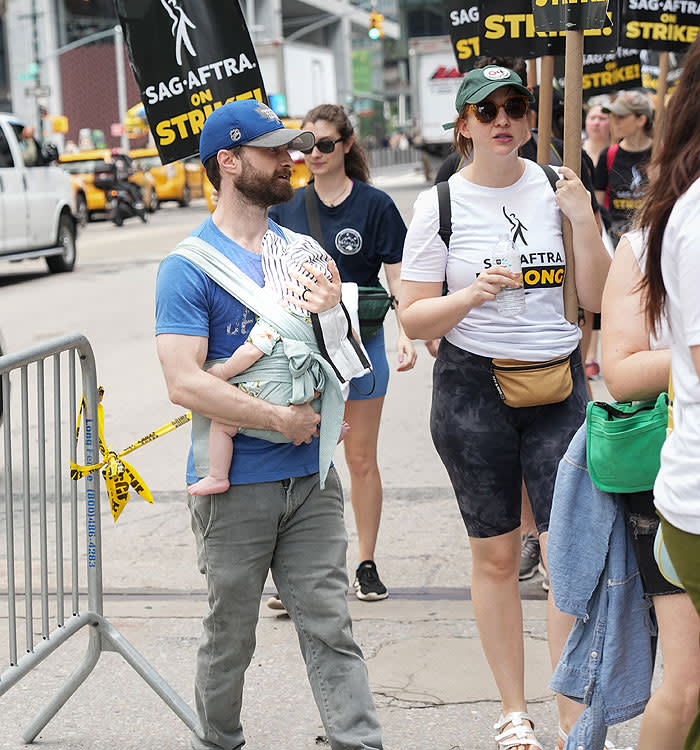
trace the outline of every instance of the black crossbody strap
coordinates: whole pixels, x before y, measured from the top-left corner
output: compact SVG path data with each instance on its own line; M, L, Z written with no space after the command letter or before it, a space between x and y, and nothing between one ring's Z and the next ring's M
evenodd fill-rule
M304 201L307 220L311 236L324 248L324 244L319 215L317 201L313 184L309 183L304 187Z
M578 325L579 306L577 294L575 286L575 278L573 273L567 272L564 282L563 292L564 296L565 316L568 321ZM571 242L571 234L563 233L563 241L568 270L574 268L574 251ZM556 183L559 177L556 171L549 165L540 164L539 166L543 169L554 192L556 193Z
M538 165L542 168L549 181L553 191L556 193L556 183L560 178L552 167L544 164Z
M448 249L452 232L451 209L451 201L449 183L445 181L436 184L438 199L439 227L438 233Z

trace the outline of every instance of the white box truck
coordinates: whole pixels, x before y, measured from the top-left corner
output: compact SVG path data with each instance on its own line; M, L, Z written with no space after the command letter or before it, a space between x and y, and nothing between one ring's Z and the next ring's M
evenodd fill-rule
M451 149L453 137L452 130L444 130L442 124L454 121L456 117L455 98L463 77L456 62L450 37L445 36L409 38L409 68L411 87L411 107L414 130L415 145L422 150L426 179L432 181L434 173Z
M267 93L274 105L273 96L283 94L286 104L286 116L293 118L303 117L310 109L320 104L338 102L335 63L332 51L304 43L303 42L264 42L256 45L256 53Z

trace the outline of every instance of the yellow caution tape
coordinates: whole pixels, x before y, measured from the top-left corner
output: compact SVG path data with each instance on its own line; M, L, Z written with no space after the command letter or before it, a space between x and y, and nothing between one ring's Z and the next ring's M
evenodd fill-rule
M192 417L191 412L187 412L136 441L120 452L116 452L108 448L104 436L104 412L102 404L104 390L101 385L98 389L98 437L100 454L105 457L101 462L87 466L77 464L71 460L70 476L75 482L90 473L101 469L108 495L113 519L115 523L129 500L129 487L133 488L138 494L150 503L154 502L152 494L141 477L131 465L123 460L124 456L189 422ZM78 413L75 434L76 444L78 440L83 411L86 403L83 395Z

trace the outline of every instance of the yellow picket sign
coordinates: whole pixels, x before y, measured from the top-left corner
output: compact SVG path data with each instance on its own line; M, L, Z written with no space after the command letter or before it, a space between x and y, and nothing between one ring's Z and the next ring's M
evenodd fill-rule
M138 494L150 503L154 502L153 497L145 482L131 465L123 460L124 456L187 423L191 420L191 412L187 412L136 441L120 452L116 452L108 448L104 436L104 412L102 404L104 389L101 385L98 389L98 436L100 453L104 458L101 462L87 466L79 465L71 460L70 475L75 482L90 473L101 469L109 499L111 512L115 523L129 500L129 488L133 488ZM77 418L75 438L77 444L85 401L83 395Z

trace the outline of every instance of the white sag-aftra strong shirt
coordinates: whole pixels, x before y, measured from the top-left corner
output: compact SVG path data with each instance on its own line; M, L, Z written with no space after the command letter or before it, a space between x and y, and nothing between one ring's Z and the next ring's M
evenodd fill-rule
M471 183L458 173L449 179L452 207L452 233L449 252L438 234L439 225L437 192L435 186L419 195L414 206L414 216L407 233L402 262L402 279L423 282L443 282L446 278L449 294L473 283L484 268L490 267L492 252L500 235L508 233L521 257L526 297L526 309L521 315L510 317L499 314L496 301L489 301L471 310L445 337L453 344L476 355L517 359L525 361L543 361L567 355L575 349L580 338L579 327L565 320L563 299L563 282L567 269L561 229L561 215L548 179L542 168L533 162L524 159L524 173L513 185L503 188L489 188Z

